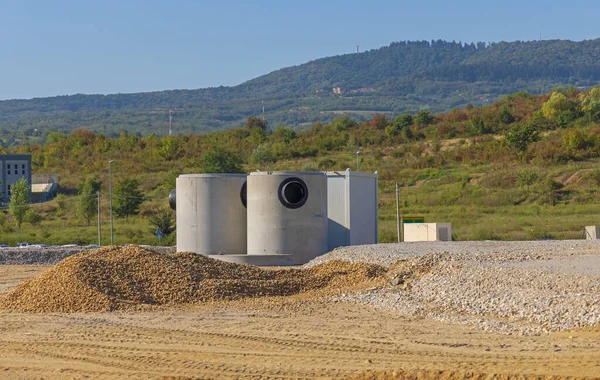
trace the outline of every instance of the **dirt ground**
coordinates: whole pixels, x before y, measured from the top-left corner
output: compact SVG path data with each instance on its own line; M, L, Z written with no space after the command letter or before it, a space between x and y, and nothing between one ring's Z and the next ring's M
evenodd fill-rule
M493 334L479 330L475 327L404 316L353 304L317 301L296 296L192 306L184 309L166 309L153 311L73 314L32 314L0 310L0 378L12 379L119 378L143 379L152 378L331 378L338 377L369 378L478 378L477 374L496 374L499 379L512 374L535 376L593 377L600 375L600 328L529 337ZM45 270L48 266L0 266L0 293Z

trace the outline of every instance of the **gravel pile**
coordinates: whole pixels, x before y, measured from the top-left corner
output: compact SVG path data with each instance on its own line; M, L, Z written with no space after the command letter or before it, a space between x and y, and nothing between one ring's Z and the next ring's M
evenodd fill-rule
M384 268L373 265L333 261L304 270L293 269L267 270L252 266L233 264L211 259L189 252L167 254L135 246L118 247L112 246L70 256L37 277L27 281L0 298L0 308L34 312L86 312L137 309L151 305L177 305L218 300L230 300L248 297L285 296L303 292L320 291L324 294L339 294L343 289L382 284Z
M538 334L600 324L600 241L572 241L492 242L427 242L345 247L315 259L305 266L321 265L329 260L342 260L350 262L365 262L389 267L387 286L358 294L350 294L335 299L344 301L366 303L388 310L394 310L411 315L419 315L440 320L474 324L485 330L522 334Z

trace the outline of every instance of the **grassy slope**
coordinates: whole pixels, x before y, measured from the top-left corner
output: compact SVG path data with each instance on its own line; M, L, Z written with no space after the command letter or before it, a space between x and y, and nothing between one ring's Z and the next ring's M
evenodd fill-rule
M501 143L506 130L527 122L549 97L516 96L484 109L463 110L437 116L433 124L426 127L412 126L413 131L422 135L419 139L388 138L383 131L362 123L344 131L335 131L332 126L319 127L300 135L283 148L275 163L253 164L249 154L256 143L251 135L243 131L232 131L204 136L179 136L183 154L171 161L164 161L154 153L164 140L149 137L140 139L134 137L113 139L96 138L95 143L84 143L84 139L93 140L94 136L83 134L52 145L31 148L38 166L33 172L55 171L59 173L62 190L70 194L83 176L95 173L102 182L102 224L103 244L110 243L108 209L108 159L118 160L113 167L115 178L136 177L146 197L139 216L115 220L115 243L157 243L147 219L155 210L167 207L168 179L173 173L198 172L199 154L214 145L224 146L237 152L246 160L244 170L343 170L356 167L355 145L350 144L352 136L361 147L361 171L372 172L377 170L380 175L380 241L394 242L396 227L395 182L400 184L400 206L403 215L423 215L427 222L452 222L455 240L507 239L514 240L551 238L564 239L582 238L584 226L598 224L600 180L599 164L600 128L596 123L584 124L575 119L567 130L547 127L541 140L521 154ZM89 225L75 215L76 195L67 195L65 211L59 212L56 201L34 206L45 218L41 225L33 226L26 223L18 230L8 217L2 228L0 243L13 244L19 241L54 244L98 242L96 219ZM473 116L481 116L494 132L485 136L469 137L463 132ZM565 136L578 131L591 139L586 147L576 150L565 147ZM505 127L493 124L502 105L508 105L518 120ZM523 185L518 178L525 171L533 171L537 178L529 185ZM274 134L266 139L275 152L279 143ZM442 131L447 134L449 127L455 128L452 138L434 137ZM332 148L323 147L322 142L332 138L340 138ZM288 157L290 151L307 153ZM173 237L161 243L173 244ZM319 150L306 149L319 146ZM580 94L572 94L573 100Z

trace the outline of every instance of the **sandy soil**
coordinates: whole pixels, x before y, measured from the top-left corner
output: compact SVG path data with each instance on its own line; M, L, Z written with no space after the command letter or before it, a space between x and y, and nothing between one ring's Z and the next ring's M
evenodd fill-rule
M600 374L600 329L564 332L547 336L520 337L483 332L474 327L400 316L396 313L378 311L370 307L344 303L326 303L297 296L194 306L184 309L169 309L147 312L76 314L34 314L0 311L0 378L14 379L115 378L157 378L166 377L197 378L280 378L343 377L359 375L368 371L389 371L369 378L394 378L404 374L428 373L430 379L442 374L447 378L472 378L474 374L564 376L593 377ZM47 266L0 266L0 291L4 292L26 279L40 273Z

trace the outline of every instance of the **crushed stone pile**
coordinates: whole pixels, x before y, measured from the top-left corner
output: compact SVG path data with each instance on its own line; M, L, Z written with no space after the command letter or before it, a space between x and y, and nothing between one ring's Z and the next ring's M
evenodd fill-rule
M308 263L305 267L319 266L332 260L343 260L349 262L366 262L388 267L389 285L334 297L336 301L361 303L413 316L419 316L443 321L474 325L484 330L509 334L536 335L600 325L600 245L598 241L569 241L475 242L453 242L409 243L346 247L335 250Z
M303 270L293 269L267 270L252 266L228 263L187 252L167 254L132 245L124 247L111 246L70 256L40 275L20 285L0 298L0 308L32 312L94 312L133 309L155 305L180 305L198 302L239 299L247 297L286 296L306 292L326 290L330 294L382 283L386 271L382 266L360 263L351 263L335 260Z

